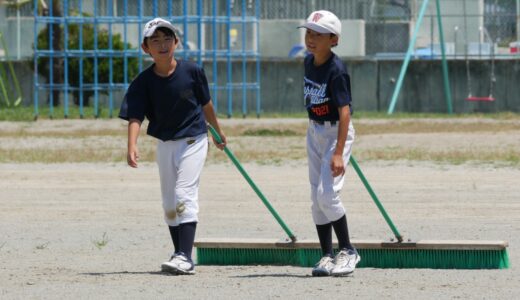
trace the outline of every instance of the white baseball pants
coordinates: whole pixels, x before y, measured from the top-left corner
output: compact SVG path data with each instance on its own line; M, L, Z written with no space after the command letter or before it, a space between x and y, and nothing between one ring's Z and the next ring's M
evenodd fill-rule
M162 199L165 222L170 226L177 226L182 223L194 222L198 222L198 214L199 210L198 199L199 180L202 169L205 162L208 150L208 139L207 134L203 134L196 137L170 141L163 141L159 140L157 146L157 162L159 170Z
M345 214L345 209L340 199L339 195L344 183L344 174L336 177L332 177L332 172L330 167L331 159L336 147L339 122L333 125L326 121L324 125L310 121L307 133L307 151L309 171L309 178L311 186L312 214L313 220L316 225L323 225L337 220ZM347 138L343 153L343 157L345 169L349 161L355 136L355 130L352 123L350 121Z

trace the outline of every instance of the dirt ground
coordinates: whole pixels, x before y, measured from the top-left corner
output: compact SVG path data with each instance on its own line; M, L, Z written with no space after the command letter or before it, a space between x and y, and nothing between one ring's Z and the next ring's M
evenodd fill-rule
M168 258L172 248L167 228L163 221L157 167L153 162L142 163L138 169L130 169L123 161L110 163L0 163L0 299L169 299L173 298L208 299L312 299L379 298L402 299L515 299L520 293L520 192L519 167L472 164L453 165L426 161L390 161L369 160L359 164L403 236L415 239L460 240L503 240L509 242L510 268L505 270L453 270L360 268L349 278L312 278L309 268L285 266L197 266L195 276L171 276L160 273L160 263ZM197 237L233 238L284 238L284 232L231 163L213 162L206 164L201 178L200 197L201 209ZM269 164L247 162L244 167L292 230L302 239L317 239L311 218L306 160L290 160ZM393 236L353 169L348 167L345 187L341 194L345 205L352 239L387 239ZM360 145L402 144L421 140L422 136L402 134L361 139ZM478 138L466 133L438 135L435 147L451 147L456 140L463 144L468 138L476 144ZM480 141L510 138L510 144L518 145L518 135L489 133L479 135ZM3 123L1 129L19 126Z

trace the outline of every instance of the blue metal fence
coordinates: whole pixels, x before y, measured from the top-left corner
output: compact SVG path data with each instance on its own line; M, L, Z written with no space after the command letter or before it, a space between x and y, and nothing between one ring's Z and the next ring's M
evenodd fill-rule
M260 0L136 0L94 0L85 3L80 0L47 1L48 8L39 6L40 1L34 0L34 116L39 116L40 93L47 96L50 118L57 103L63 106L64 116L68 118L72 95L79 108L80 116L84 117L84 108L91 98L95 118L100 115L101 106L108 108L108 115L112 117L120 94L125 91L136 73L152 62L141 50L142 26L149 20L158 16L168 19L179 29L182 45L176 52L176 57L195 61L206 68L213 101L217 110L224 108L228 118L239 110L244 117L249 114L251 102L255 103L254 108L258 117L261 111L260 92L259 17Z

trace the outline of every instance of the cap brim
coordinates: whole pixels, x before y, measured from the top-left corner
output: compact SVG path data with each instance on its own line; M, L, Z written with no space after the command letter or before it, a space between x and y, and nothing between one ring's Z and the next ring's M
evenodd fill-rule
M304 28L309 29L315 31L319 33L334 33L329 29L325 27L319 25L315 23L309 23L306 23L298 27L299 28Z

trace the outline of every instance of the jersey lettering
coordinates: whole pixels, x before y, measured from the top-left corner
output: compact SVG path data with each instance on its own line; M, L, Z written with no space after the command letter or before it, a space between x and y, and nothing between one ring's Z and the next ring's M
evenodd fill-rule
M314 66L314 56L310 54L304 58L305 72L303 80L303 99L305 107L308 113L308 117L312 120L321 121L339 121L338 107L342 107L346 105L350 105L351 100L350 93L350 80L346 68L338 57L334 54L323 64L318 67Z
M304 99L309 100L311 101L305 105L312 105L321 104L328 101L329 99L326 95L327 85L326 83L320 84L310 80L304 77Z

